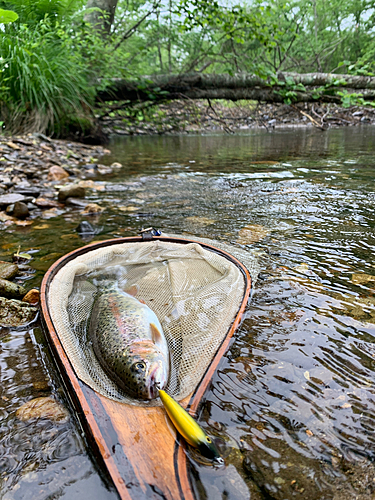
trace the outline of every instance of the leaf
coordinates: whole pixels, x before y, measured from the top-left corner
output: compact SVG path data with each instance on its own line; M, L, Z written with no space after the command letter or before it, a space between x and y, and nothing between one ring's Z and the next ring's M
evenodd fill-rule
M31 255L30 255L26 253L21 253L17 254L17 257L20 257L26 259L30 259L32 258Z
M17 20L19 16L18 15L16 12L9 10L0 9L0 24L6 24L11 23Z

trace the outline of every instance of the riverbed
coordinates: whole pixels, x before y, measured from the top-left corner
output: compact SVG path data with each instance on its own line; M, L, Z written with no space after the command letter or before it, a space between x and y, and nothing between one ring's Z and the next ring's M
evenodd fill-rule
M197 464L192 477L200 499L267 499L301 498L313 500L326 498L367 500L374 497L375 416L375 236L375 126L320 131L312 128L230 135L155 136L114 138L108 146L111 153L100 158L100 164L122 163L122 168L105 175L91 176L87 186L86 200L105 209L89 216L77 205L32 218L30 225L0 225L0 260L9 260L18 247L34 257L30 264L36 272L24 277L26 288L38 287L46 270L58 257L89 242L137 234L140 229L152 226L169 233L216 239L245 249L259 260L260 272L243 323L213 379L212 386L199 420L204 430L217 440L226 460L226 469L217 470ZM93 460L51 357L38 321L26 328L0 329L0 461L1 497L5 500L67 498L116 499L116 493ZM70 420L58 424L46 419L19 421L14 413L26 401L39 396L53 396L70 410ZM75 230L81 221L89 221L95 233L83 236Z

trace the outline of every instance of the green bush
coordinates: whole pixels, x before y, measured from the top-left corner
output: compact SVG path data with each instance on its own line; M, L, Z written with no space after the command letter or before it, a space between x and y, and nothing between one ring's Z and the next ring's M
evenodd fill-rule
M59 124L66 121L69 116L84 116L90 113L94 97L94 88L90 83L88 66L84 63L79 44L74 37L55 22L52 24L47 17L32 26L15 23L5 31L0 39L0 99L1 103L0 118L4 122L6 130L12 133L49 132L58 131Z

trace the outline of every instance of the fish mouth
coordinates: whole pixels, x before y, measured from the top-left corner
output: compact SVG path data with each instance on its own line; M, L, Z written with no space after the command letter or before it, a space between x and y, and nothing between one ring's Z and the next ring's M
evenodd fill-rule
M148 393L148 399L154 399L158 397L159 389L163 389L166 383L166 379L163 368L159 363L155 363L155 364L151 366L149 371L146 389Z

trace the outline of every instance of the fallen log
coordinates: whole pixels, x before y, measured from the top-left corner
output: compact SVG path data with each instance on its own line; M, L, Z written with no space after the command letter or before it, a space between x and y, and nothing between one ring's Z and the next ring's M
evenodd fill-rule
M154 101L180 99L201 99L254 100L262 102L281 103L288 98L293 102L322 102L341 103L341 98L338 92L344 92L358 94L359 89L366 100L375 100L375 77L316 73L303 74L291 73L278 73L276 78L272 80L266 80L254 75L242 73L234 75L218 74L195 74L149 76L136 80L113 79L110 85L104 90L98 92L97 100L102 102L111 101Z

